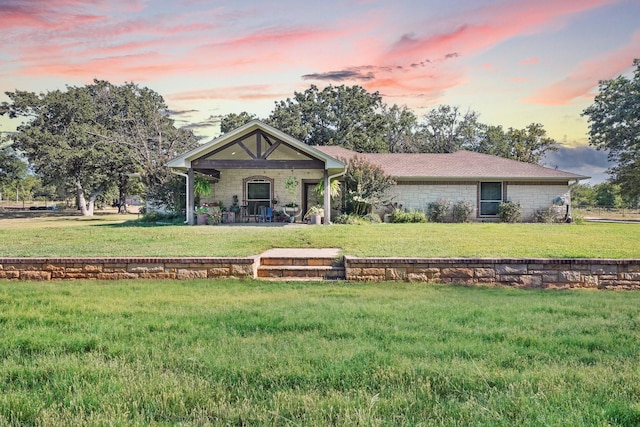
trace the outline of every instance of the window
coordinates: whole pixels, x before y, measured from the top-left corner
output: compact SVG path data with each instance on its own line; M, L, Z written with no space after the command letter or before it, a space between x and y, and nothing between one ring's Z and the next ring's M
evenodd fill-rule
M502 182L482 182L480 185L480 216L497 216L498 212L498 207L502 201Z
M253 180L246 183L246 194L247 210L250 215L253 215L259 212L259 206L271 207L271 182L267 180Z

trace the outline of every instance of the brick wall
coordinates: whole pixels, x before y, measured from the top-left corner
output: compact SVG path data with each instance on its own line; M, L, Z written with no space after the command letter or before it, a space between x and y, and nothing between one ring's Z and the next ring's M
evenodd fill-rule
M374 281L392 280L436 283L491 284L532 288L569 288L640 289L640 259L620 260L596 259L470 259L378 258L360 258L345 256L346 279L357 281L369 280Z

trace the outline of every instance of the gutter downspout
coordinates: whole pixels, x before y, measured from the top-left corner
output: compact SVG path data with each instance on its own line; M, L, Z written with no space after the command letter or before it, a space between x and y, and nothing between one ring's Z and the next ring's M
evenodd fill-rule
M189 175L174 171L173 169L170 169L171 172L176 175L184 177L186 182L186 189L185 196L187 200L186 203L186 217L184 223L187 224L190 222L187 220L193 216L192 208L189 204L188 202L189 182Z
M330 184L331 180L338 177L345 175L347 171L346 170L337 174L329 176L327 170L325 170L325 176L324 189L325 187L324 196L324 225L329 225L331 220L331 203Z

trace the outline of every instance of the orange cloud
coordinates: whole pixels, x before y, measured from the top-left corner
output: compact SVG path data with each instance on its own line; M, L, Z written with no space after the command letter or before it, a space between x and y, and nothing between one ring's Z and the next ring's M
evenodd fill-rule
M597 86L599 80L612 78L623 73L632 66L633 59L638 57L640 50L640 31L636 31L633 35L629 43L616 50L581 63L578 67L573 70L563 79L546 87L540 89L530 97L523 99L523 102L546 105L566 105L576 98L591 97L590 91Z
M270 85L244 85L240 86L234 86L215 88L204 90L188 91L170 94L166 96L166 100L175 101L214 100L242 100L246 101L253 100L260 100L269 99L276 100L292 95L287 91L277 91Z

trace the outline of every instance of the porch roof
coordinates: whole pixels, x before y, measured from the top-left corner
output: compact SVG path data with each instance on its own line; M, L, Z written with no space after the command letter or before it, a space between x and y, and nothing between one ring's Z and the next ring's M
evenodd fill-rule
M183 154L166 163L169 168L185 171L191 168L198 170L212 169L204 159L209 155L218 151L231 144L236 143L242 145L242 140L255 132L262 132L278 143L286 146L315 160L311 161L294 161L270 160L266 157L274 150L267 150L250 160L235 161L229 160L225 162L225 167L241 169L248 168L262 168L269 164L276 168L297 169L305 168L304 164L319 164L323 165L322 169L326 170L330 176L346 171L346 166L343 162L292 137L281 131L258 120L253 120L248 123L225 134L211 140L190 151Z

